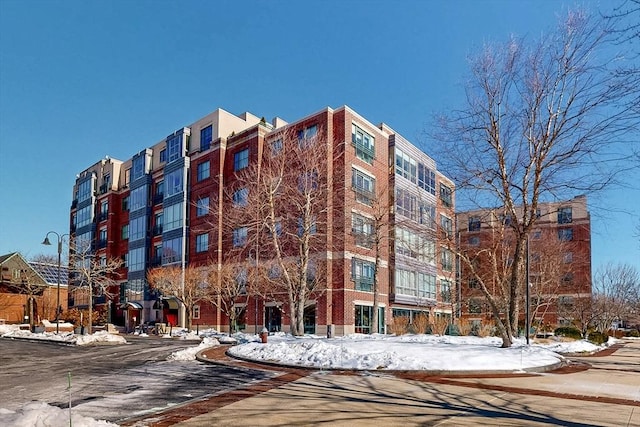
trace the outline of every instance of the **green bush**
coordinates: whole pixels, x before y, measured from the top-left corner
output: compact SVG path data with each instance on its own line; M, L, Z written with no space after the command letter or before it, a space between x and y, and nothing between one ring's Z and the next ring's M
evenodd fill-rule
M636 329L632 329L628 331L627 331L626 335L627 337L631 337L640 338L640 331L639 331Z
M609 336L606 334L597 331L593 331L588 334L588 341L592 342L594 344L599 345L604 343L608 341Z
M582 339L582 335L580 331L576 328L572 327L560 327L555 329L554 334L556 336L561 336L576 339Z

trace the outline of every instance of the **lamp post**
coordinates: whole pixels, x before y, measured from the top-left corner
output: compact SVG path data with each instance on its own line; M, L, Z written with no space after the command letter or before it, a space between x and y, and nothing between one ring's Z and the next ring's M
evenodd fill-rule
M51 234L55 234L58 240L57 251L58 255L57 270L58 274L57 285L57 297L56 314L55 318L56 322L56 334L60 333L59 332L59 319L60 297L61 268L61 258L63 239L65 237L70 238L69 234L60 234L54 231L49 231L46 235L42 243L44 245L50 246L49 235Z
M525 287L525 331L526 341L527 347L530 343L529 337L530 327L530 282L529 284L530 276L529 241L529 237L527 234L526 242L526 246L525 277Z

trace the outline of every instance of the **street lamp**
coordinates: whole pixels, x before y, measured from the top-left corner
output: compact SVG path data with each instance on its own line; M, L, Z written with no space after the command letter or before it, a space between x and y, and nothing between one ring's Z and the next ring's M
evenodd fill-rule
M69 234L60 234L54 231L49 231L46 235L42 243L44 245L50 246L49 235L54 233L57 237L58 241L57 251L58 255L58 260L57 267L58 271L57 290L57 297L56 314L55 318L56 322L56 334L60 333L59 332L59 325L60 293L61 271L61 258L63 239L65 237L70 238Z

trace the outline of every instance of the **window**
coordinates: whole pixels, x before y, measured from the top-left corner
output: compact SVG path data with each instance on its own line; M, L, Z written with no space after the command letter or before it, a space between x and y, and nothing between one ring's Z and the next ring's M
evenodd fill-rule
M313 235L317 233L317 226L315 217L307 218L309 222L308 227L304 222L304 218L300 217L298 219L298 236L301 237L306 234L309 235Z
M162 234L163 228L163 214L161 211L160 213L156 213L154 219L154 235L158 235Z
M407 190L398 188L396 190L396 199L395 203L396 207L396 213L405 217L412 220L416 220L417 210L417 197Z
M444 184L440 183L440 199L444 205L444 206L451 207L453 203L452 202L452 189Z
M572 308L574 304L574 300L573 297L569 296L560 296L558 299L558 306L561 308L568 309Z
M159 201L161 201L164 195L164 181L160 181L156 183L155 188L155 194L154 203L156 203ZM156 200L159 199L161 200Z
M144 185L131 191L130 196L130 207L129 207L131 211L135 211L139 209L146 208L148 203L147 189L147 185Z
M373 248L374 238L374 225L372 220L361 215L353 213L352 216L352 232L355 238L356 245L363 247L369 248Z
M450 303L452 302L451 291L451 282L447 280L442 280L441 278L440 283L440 291L441 301L445 303Z
M373 308L372 306L355 305L355 333L369 333L371 329L371 323Z
M452 271L453 267L453 255L451 251L443 248L441 251L441 265L443 270L446 271Z
M298 138L299 146L302 148L308 147L312 143L314 138L317 134L317 125L313 125L308 127L303 130L298 130Z
M212 125L210 125L200 130L200 150L203 151L209 149L212 141Z
M192 319L200 319L201 314L200 313L200 307L199 305L195 305L193 306L192 315Z
M453 223L452 219L447 217L443 215L441 215L441 226L442 232L446 234L446 237L451 238L453 237Z
M102 220L106 219L108 214L109 208L108 200L103 200L101 204L100 211Z
M171 162L183 156L182 141L182 134L170 137L167 141L168 162Z
M208 233L203 233L205 234L200 234L196 236L196 252L199 253L208 251L208 237L209 237Z
M249 192L248 188L242 188L238 190L236 190L233 194L233 202L234 206L239 207L243 207L247 205L248 203L248 198Z
M141 248L133 249L129 251L128 262L128 268L130 272L137 271L143 271L145 268L145 247Z
M478 236L470 236L469 239L469 245L472 246L479 246L480 244L480 237Z
M562 241L569 241L573 240L573 229L571 228L567 228L563 229L558 229L558 239Z
M125 174L124 183L125 187L128 187L130 183L131 172L131 168L125 170Z
M370 164L372 164L375 157L374 137L369 134L354 124L352 124L352 144L354 145L356 157Z
M164 219L163 230L164 232L179 228L183 226L183 202L181 202L173 205L165 206L163 210L163 221Z
M93 181L91 180L87 180L78 184L78 202L81 202L90 198L93 194Z
M560 224L567 224L572 222L572 208L570 207L562 207L558 209L557 216L557 223Z
M571 273L567 273L563 275L562 280L562 285L565 286L569 286L573 285L573 274Z
M162 264L165 265L174 263L181 262L182 258L182 237L178 237L167 241L163 241L162 254Z
M436 280L435 276L429 274L419 273L416 275L417 281L417 296L422 299L424 298L431 299L436 299Z
M247 270L243 268L238 273L235 280L238 288L237 288L239 293L243 295L247 293L248 274Z
M472 216L468 218L468 231L476 231L480 230L481 226L481 222L480 217L474 216Z
M166 196L169 197L182 192L183 188L184 172L181 168L177 170L169 173L165 177L166 189L167 193Z
M356 290L369 292L373 291L374 280L375 264L372 262L366 261L356 258L352 258L352 278L354 282Z
M307 194L311 193L313 191L318 189L318 172L314 171L308 171L300 174L298 181L298 189L300 193Z
M417 173L418 169L416 160L409 155L400 150L401 149L396 148L396 174L403 177L407 179L413 183L417 183Z
M573 261L573 253L571 252L566 252L563 257L563 261L565 264L572 263Z
M249 161L249 150L248 148L234 154L234 171L238 171L247 167L248 167Z
M76 216L77 227L79 228L87 225L93 223L93 206L89 205L77 211Z
M401 269L396 269L395 280L395 293L398 294L411 296L419 298L423 298L436 299L436 278L434 275Z
M129 196L125 196L122 200L122 211L125 212L129 210Z
M161 164L162 163L166 162L167 158L166 153L166 149L162 149L159 154L160 160Z
M436 186L435 181L435 172L431 170L427 167L422 164L423 163L418 163L418 186L431 194L435 195L435 190Z
M206 215L209 213L210 200L209 197L202 197L204 198L200 198L197 200L196 209L196 216L198 217Z
M160 264L162 261L163 248L162 245L156 245L154 248L154 254L155 254L154 258L154 262Z
M197 165L197 182L201 181L210 177L210 163L208 160Z
M126 224L122 226L121 231L121 239L123 240L127 240L129 237L129 226L130 225Z
M271 143L271 156L275 156L279 155L282 151L283 147L283 142L282 138L278 138Z
M469 289L478 289L480 286L480 284L477 278L473 277L469 279L468 284Z
M145 155L137 155L133 157L132 164L132 175L131 180L135 181L140 178L145 174Z
M533 237L532 235L533 240L540 240L542 237L542 231L540 230L534 230L533 233Z
M233 230L233 246L236 247L244 246L246 244L247 240L248 231L247 227L241 227Z
M372 200L375 196L375 178L357 169L353 168L352 171L352 186L355 192L357 201L365 204L370 205Z
M130 219L129 226L129 240L134 241L142 239L146 237L146 217L142 216L134 219Z
M419 224L425 225L432 229L435 228L436 218L436 210L435 206L429 204L421 203L419 209L420 209Z
M431 264L435 264L435 242L428 240L424 234L416 232L412 230L401 227L397 227L395 235L395 244L396 254L402 255L413 258L417 260Z
M468 309L469 313L475 314L479 314L482 313L482 304L480 300L476 299L470 299L468 303Z

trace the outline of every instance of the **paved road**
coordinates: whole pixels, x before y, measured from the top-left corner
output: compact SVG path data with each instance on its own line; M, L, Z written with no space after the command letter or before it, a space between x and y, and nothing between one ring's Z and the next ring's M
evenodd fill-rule
M67 372L71 372L71 399L74 410L83 415L119 423L142 414L149 414L186 402L195 401L269 377L272 373L227 367L209 365L194 361L178 362L165 360L172 352L188 347L197 346L198 342L188 341L126 337L130 344L124 345L69 346L39 342L0 339L0 407L13 410L32 400L43 401L56 406L67 407L69 403Z

